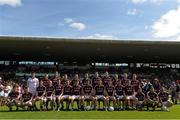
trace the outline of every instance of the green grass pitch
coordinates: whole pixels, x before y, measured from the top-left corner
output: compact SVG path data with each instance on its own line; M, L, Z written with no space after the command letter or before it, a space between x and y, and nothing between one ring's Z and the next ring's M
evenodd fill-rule
M180 106L178 105L174 106L170 109L170 112L158 111L118 111L109 112L105 111L40 111L33 111L35 112L27 111L15 111L9 112L7 108L5 107L1 107L0 110L0 119L180 119Z

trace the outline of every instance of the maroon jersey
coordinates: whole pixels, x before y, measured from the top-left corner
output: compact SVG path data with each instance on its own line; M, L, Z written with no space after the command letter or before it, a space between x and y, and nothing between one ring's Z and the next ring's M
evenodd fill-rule
M104 85L99 86L100 85L95 86L95 89L94 87L96 95L104 95L104 91L105 89Z
M113 83L113 85L116 86L118 82L119 81L121 80L119 79L115 80L114 78Z
M139 81L137 80L133 80L132 79L131 84L134 88L135 92L137 92L139 88Z
M120 85L118 85L115 87L116 93L116 95L120 96L124 95L124 86Z
M61 85L58 85L54 86L55 91L55 95L61 95L63 88L63 86Z
M19 92L15 91L17 92L14 91L10 93L9 96L11 99L14 99L18 97L19 96Z
M108 86L109 81L111 81L111 78L109 77L103 77L102 82L103 80L103 85L106 86Z
M94 88L90 85L85 85L83 88L84 94L87 94L85 95L89 94L88 95L91 94L93 89Z
M153 83L153 86L157 93L159 92L161 88L161 84L159 83Z
M46 96L50 97L50 95L51 97L54 91L54 87L53 86L50 86L46 87Z
M150 92L148 93L149 99L153 100L157 98L157 93L155 92Z
M115 87L113 86L107 86L106 89L108 96L113 96L114 94Z
M31 99L33 95L29 92L28 93L24 93L22 96L23 100L23 102L27 102L27 101L31 100Z
M72 86L68 85L69 86L64 86L63 93L63 95L71 95L72 93Z
M168 101L169 95L167 92L160 92L158 95L159 99L163 100L161 101L164 102Z
M50 86L49 85L49 80L50 82L49 78L48 80L43 79L45 80L43 80L43 85L46 87Z
M92 79L92 83L94 87L95 86L99 84L97 83L102 79L99 77L95 77Z
M129 80L130 79L122 79L122 85L125 86L126 86Z
M72 94L75 95L80 95L81 93L81 86L79 85L75 86L73 86L72 90Z
M129 95L133 95L134 91L134 90L133 86L129 85L127 85L126 87L125 85L124 91L125 89L125 94L129 96Z
M138 100L139 101L144 101L145 97L145 94L141 92L142 93L138 93L137 92L136 97Z
M86 85L89 80L90 82L89 81L90 85L92 81L89 79L83 79L82 81L82 85Z
M58 85L58 80L59 82L60 78L55 78L55 76L52 80L51 78L52 84L54 86Z
M44 93L46 89L44 86L40 86L36 88L37 94L37 96L41 97Z
M65 86L67 82L67 81L71 81L67 79L63 79L61 82L62 85Z

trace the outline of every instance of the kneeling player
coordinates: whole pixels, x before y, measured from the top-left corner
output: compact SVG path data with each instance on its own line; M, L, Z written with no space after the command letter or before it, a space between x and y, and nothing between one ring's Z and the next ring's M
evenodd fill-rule
M25 107L27 106L31 111L33 107L33 101L32 103L33 97L32 93L29 92L28 88L25 88L25 91L22 95L21 100L21 104L19 106L24 108Z
M158 96L153 87L151 88L150 89L150 90L147 94L147 101L146 106L147 104L147 110L149 110L149 107L152 107L154 111L158 103Z
M82 100L83 104L83 107L85 103L84 103L86 100L86 107L89 106L91 106L92 109L93 105L92 103L94 103L93 90L93 89L92 85L91 85L89 80L88 80L82 90L83 94ZM91 105L90 102L90 101L92 101Z
M12 111L12 106L16 106L17 107L16 110L18 110L18 103L20 103L20 95L15 86L14 85L12 92L10 92L10 93L7 100L7 106L8 106L10 111Z
M139 88L137 94L135 95L136 97L136 101L137 99L136 104L136 109L138 110L142 110L142 109L145 105L145 94L143 93L141 88Z
M169 93L165 91L165 89L166 88L162 87L159 94L158 93L159 101L160 105L161 103L162 110L166 111L170 111L169 110L168 108L172 106L173 104L174 103L170 102L169 97Z
M75 82L72 89L72 94L71 105L72 111L74 108L74 103L75 99L77 102L78 110L82 109L81 108L81 103L82 103L81 99L82 101L81 96L81 86L79 85L79 81L75 81Z
M45 93L46 89L44 85L43 87L43 81L41 80L38 87L37 86L36 93L36 97L34 99L34 103L35 105L37 101L40 101L40 110L43 110L44 109L43 106L45 103Z
M106 100L107 98L108 109L110 106L110 102L112 101L113 102L113 106L114 108L116 103L115 92L115 87L114 87L112 82L111 79L108 83L108 84L106 88L107 95Z
M65 85L63 89L63 95L62 93L61 101L60 101L62 105L61 109L65 109L64 108L63 102L66 101L66 109L69 110L70 108L69 107L71 100L72 90L72 86L70 85L70 81L67 81L65 84Z
M105 95L106 97L106 91L104 85L103 85L101 80L99 80L98 82L98 86L97 84L94 89L95 91L95 107L96 111L98 109L100 109L100 104L99 106L98 101L103 101L103 106L107 112L107 101Z
M51 110L53 110L54 105L54 101L53 97L54 93L54 86L53 88L52 83L53 82L49 81L49 86L46 87L46 99L45 97L46 105L46 110L48 110L48 104L50 101Z
M57 85L54 86L55 90L55 94L54 101L56 104L56 110L59 111L59 108L61 99L63 92L63 85L62 87L61 82L59 79L57 82Z

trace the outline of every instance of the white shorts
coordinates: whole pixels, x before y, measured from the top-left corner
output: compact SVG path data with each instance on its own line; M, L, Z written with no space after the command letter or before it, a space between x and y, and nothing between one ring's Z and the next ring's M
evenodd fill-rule
M55 95L54 98L58 98L62 96L60 95Z
M87 95L86 96L85 94L84 99L91 99L91 96Z
M53 100L53 96L48 96L44 99L47 100Z
M38 93L35 91L30 91L30 93L34 96Z
M69 99L70 95L64 95L60 98L65 99Z
M121 99L125 98L124 97L123 95L118 95L116 96L118 100Z
M35 99L38 100L44 100L45 99L44 96L42 97L37 96Z
M130 100L131 99L135 99L135 96L133 95L129 95L131 96L126 96L126 99Z
M80 99L80 95L74 95L73 94L72 99Z
M4 91L1 91L0 93L0 97L4 97Z
M4 97L7 98L9 94L10 93L4 93Z
M168 101L164 102L162 102L162 105L167 106L168 105Z
M96 98L99 99L104 99L104 95L96 95Z

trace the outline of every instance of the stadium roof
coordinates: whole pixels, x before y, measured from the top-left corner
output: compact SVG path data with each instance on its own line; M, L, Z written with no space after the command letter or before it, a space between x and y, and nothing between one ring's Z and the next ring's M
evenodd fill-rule
M143 63L149 62L150 63L180 63L180 42L171 41L144 41L122 40L117 40L83 39L78 39L58 38L24 37L20 37L0 36L0 60L11 60L15 61L16 60L21 61L26 60L31 61L42 61L75 62L83 62L81 63L98 62L121 63L123 62L128 63L134 63L138 62Z

